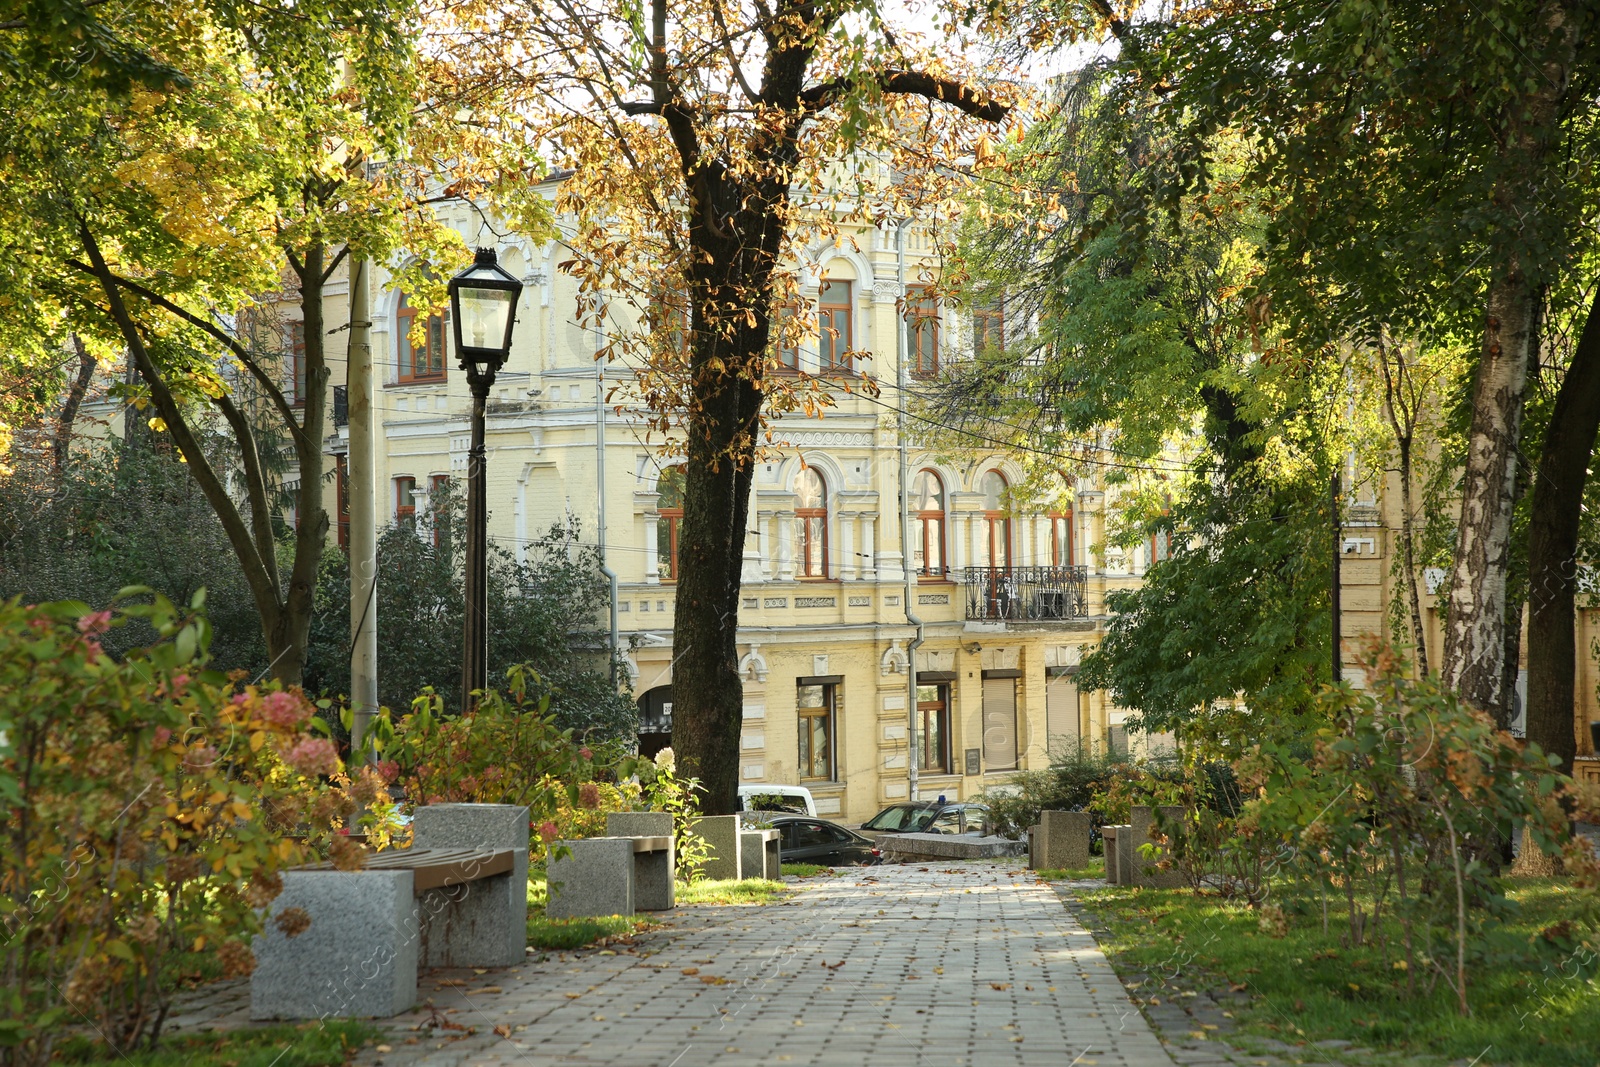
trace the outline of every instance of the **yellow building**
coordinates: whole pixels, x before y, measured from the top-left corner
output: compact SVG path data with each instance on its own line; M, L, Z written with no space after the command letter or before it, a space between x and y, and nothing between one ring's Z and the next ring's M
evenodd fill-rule
M1103 539L1102 494L1084 487L1067 511L1011 499L1021 473L999 455L953 464L914 444L906 449L911 582L902 553L899 349L904 343L910 379L932 377L939 359L960 358L977 332L1005 329L1003 310L941 314L937 329L901 337L897 303L931 251L913 227L903 249L893 229L865 230L842 248L829 238L801 255L801 291L823 325L790 359L796 373L813 372L848 351L882 386L881 398L842 394L822 418L782 418L772 423L773 446L757 466L743 568L739 644L745 693L740 780L808 785L823 814L854 821L910 794L908 738L916 715L919 795L963 798L1006 781L1018 769L1043 767L1054 743L1126 746L1121 713L1072 683L1083 649L1099 638L1106 589L1138 580L1153 546L1104 556L1088 551ZM630 402L633 368L594 361L606 338L576 322L577 282L555 268L570 253L563 245L486 239L476 216L464 209L446 218L470 244L495 243L503 266L524 282L511 355L494 388L487 415L489 533L516 552L570 512L616 573L616 626L644 719L640 746L649 753L666 743L670 728L678 476ZM373 270L371 343L378 372L380 523L411 515L426 524L428 495L444 480L466 474L470 401L441 317L428 324L420 348L409 341L415 310ZM337 395L329 464L342 471L346 437ZM922 622L915 710L907 681L916 618ZM330 291L329 323L343 323L348 292L339 284ZM619 300L607 320L626 325L639 314ZM329 513L336 512L338 476L330 480ZM334 383L342 380L342 352L333 352Z

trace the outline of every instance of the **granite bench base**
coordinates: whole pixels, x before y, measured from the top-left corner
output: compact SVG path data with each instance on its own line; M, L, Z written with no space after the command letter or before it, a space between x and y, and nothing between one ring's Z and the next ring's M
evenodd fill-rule
M286 1019L389 1017L408 1010L416 1004L418 966L506 967L523 961L526 946L528 813L524 806L453 804L419 808L413 823L413 848L417 851L472 849L497 858L492 873L479 878L468 864L457 863L448 885L418 890L417 872L403 867L404 855L381 854L392 867L348 871L303 869L284 872L282 891L268 908L262 932L253 942L256 964L251 980L251 1018ZM291 937L276 921L289 909L297 909L310 923Z
M590 838L557 842L565 854L551 859L548 865L549 896L545 912L551 919L634 914L638 910L664 910L674 906L672 836Z
M1026 843L1001 837L984 837L919 833L900 834L883 834L877 838L876 845L882 852L885 863L917 861L928 859L983 859L1025 855Z
M760 879L777 880L781 878L781 832L774 829L742 830L740 834L740 856L741 878L746 879Z

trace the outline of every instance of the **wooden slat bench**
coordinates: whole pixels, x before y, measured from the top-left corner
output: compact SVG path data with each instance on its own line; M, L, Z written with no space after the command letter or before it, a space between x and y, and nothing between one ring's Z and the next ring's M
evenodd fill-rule
M298 1019L332 1017L388 1017L410 1009L416 1002L419 967L451 966L500 967L521 963L526 956L528 809L510 805L446 804L418 808L412 825L414 848L370 854L361 870L343 872L324 862L285 872L283 890L270 907L262 934L255 939L257 966L251 981L251 1015L257 1019ZM277 919L292 908L302 913L283 925Z
M412 887L414 895L419 896L425 891L467 884L480 879L510 873L514 868L515 851L510 849L489 850L429 848L412 848L375 853L367 857L362 870L410 870L413 874ZM330 861L293 868L299 871L330 871L336 869Z

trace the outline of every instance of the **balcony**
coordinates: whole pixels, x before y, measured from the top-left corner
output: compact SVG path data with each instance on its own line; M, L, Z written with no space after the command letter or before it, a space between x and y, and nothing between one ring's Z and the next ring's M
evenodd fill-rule
M1043 622L1083 618L1086 613L1087 568L1082 566L1058 567L1039 567L969 568L963 573L966 596L966 620L972 621L1021 622Z

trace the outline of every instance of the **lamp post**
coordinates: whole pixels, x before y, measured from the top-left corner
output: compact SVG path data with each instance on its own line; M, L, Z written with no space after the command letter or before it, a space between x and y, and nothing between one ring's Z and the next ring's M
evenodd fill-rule
M485 412L488 393L508 355L515 318L515 304L523 285L498 265L495 250L480 247L471 266L451 279L448 286L456 347L472 393L471 444L468 459L467 543L466 554L464 644L462 671L463 709L470 711L473 705L472 693L487 685L487 579L485 457Z

